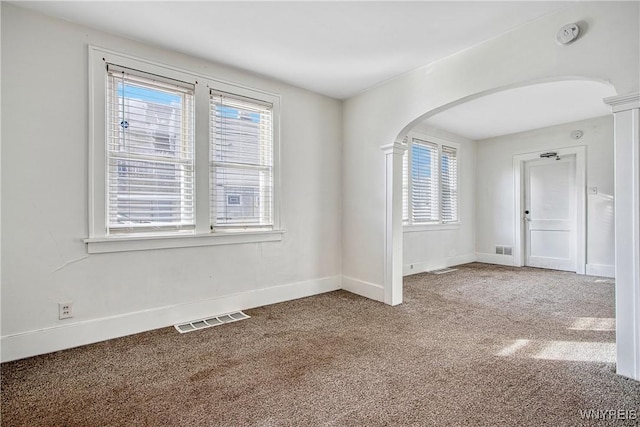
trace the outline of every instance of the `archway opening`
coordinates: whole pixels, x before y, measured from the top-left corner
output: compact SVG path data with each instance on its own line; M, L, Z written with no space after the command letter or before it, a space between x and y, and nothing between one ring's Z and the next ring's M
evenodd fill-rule
M396 161L387 164L397 166L387 180L388 194L402 190L402 197L388 197L387 216L395 221L395 225L387 224L387 240L386 263L392 288L387 294L396 296L394 304L402 300L402 276L478 261L519 266L524 249L523 227L518 220L522 206L515 202L523 196L516 191L514 156L526 154L536 156L548 150L584 146L596 156L590 160L608 162L606 167L583 165L587 171L597 169L592 176L584 176L591 193L577 203L584 203L582 217L594 218L593 223L584 224L580 232L585 241L576 257L584 265L573 270L583 273L587 264L586 274L613 276L614 228L612 211L613 201L613 130L610 109L601 101L606 97L615 95L616 91L609 83L595 79L572 77L561 77L550 80L529 82L485 91L430 110L406 125L396 138ZM457 180L454 184L447 168L451 168L451 149L457 168ZM571 139L572 130L581 130L584 139ZM586 253L590 245L596 253L594 258L587 260ZM513 147L509 146L508 139L516 139ZM593 241L586 241L586 235L594 235ZM415 189L422 190L420 194L413 194Z

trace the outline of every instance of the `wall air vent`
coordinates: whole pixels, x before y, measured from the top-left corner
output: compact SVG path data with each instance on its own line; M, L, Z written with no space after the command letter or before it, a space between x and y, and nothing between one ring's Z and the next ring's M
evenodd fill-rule
M174 326L177 331L181 333L185 333L197 330L203 329L228 323L230 323L246 319L251 317L240 311L232 313L214 316L181 324L175 325Z
M513 254L513 250L512 247L508 246L496 246L495 251L496 254L503 255L507 255L511 256Z

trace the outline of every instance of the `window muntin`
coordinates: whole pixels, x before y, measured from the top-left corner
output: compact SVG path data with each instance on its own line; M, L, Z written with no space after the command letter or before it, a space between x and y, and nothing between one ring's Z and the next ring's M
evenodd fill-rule
M403 158L403 224L409 225L455 223L459 221L458 210L458 149L452 146L434 142L430 138L410 137L408 141L408 149Z
M168 231L193 230L195 226L194 203L195 196L194 167L194 87L188 84L109 64L107 70L106 122L107 126L107 172L106 181L108 234Z

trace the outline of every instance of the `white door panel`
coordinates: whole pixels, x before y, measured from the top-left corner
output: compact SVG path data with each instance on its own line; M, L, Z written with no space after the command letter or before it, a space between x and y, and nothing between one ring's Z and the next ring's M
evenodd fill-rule
M575 172L575 156L566 156L558 161L554 158L548 159L533 160L525 164L525 212L523 216L526 225L525 248L526 255L525 264L529 266L570 271L576 271L576 195Z
M537 258L552 258L555 260L561 260L571 258L571 251L569 239L569 232L565 231L531 230L530 236L531 234L530 256Z

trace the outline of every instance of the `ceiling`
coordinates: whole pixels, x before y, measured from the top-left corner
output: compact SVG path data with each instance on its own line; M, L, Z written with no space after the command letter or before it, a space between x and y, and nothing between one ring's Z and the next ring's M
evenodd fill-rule
M457 105L427 119L423 123L429 126L445 130L471 139L478 140L592 118L611 114L610 108L603 103L603 98L615 95L615 89L610 85L602 82L581 80L568 80L532 85L498 92Z
M136 1L85 1L32 1L13 4L60 18L195 56L259 73L287 83L340 99L347 98L390 78L458 52L567 6L570 2L517 1L513 2L450 2L420 1L416 2L366 1L344 2L272 2L164 1L160 2Z
M302 1L274 2L270 1L31 1L13 3L56 17L195 56L247 70L338 99L345 99L391 78L476 45L538 18L568 6L571 2L519 1L508 2L378 1L326 2ZM427 119L424 124L477 140L605 115L611 113L601 99L616 94L610 85L592 81L564 81L523 87L492 94L451 108Z

